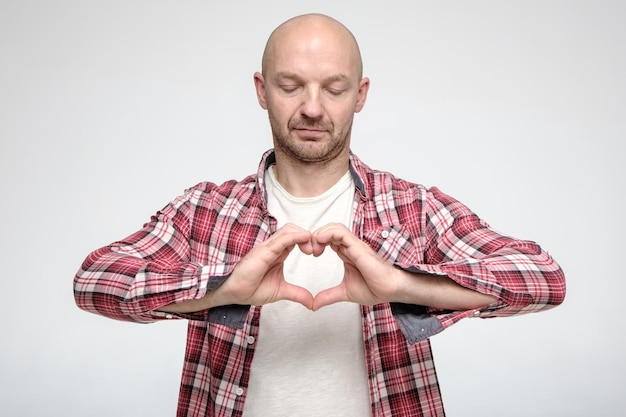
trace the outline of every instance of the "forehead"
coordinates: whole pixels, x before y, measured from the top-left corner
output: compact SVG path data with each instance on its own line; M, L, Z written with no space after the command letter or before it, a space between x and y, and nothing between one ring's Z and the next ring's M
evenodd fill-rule
M267 64L266 70L270 73L313 74L323 74L327 77L348 76L358 76L359 71L358 50L349 34L335 28L321 27L302 26L293 28L287 28L279 33L272 39L268 49Z

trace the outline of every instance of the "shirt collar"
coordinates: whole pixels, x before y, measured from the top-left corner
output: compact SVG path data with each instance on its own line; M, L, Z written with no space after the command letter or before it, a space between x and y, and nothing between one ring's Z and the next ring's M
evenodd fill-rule
M371 187L368 186L368 173L371 171L369 167L362 162L358 157L351 152L350 155L349 167L356 188L359 192L362 199L369 197ZM276 157L273 149L269 149L262 156L257 173L257 186L263 197L264 204L267 200L267 194L264 176L267 169L276 163Z

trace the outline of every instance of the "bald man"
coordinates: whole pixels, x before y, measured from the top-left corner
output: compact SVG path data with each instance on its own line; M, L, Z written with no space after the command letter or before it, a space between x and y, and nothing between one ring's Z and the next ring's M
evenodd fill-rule
M558 264L536 243L514 239L493 231L467 207L435 188L430 189L369 168L351 152L352 117L364 107L370 83L362 74L362 60L356 40L347 28L327 15L312 14L294 17L274 30L267 41L260 72L253 75L258 104L268 112L274 147L265 153L257 172L239 182L201 183L170 203L136 234L90 253L75 277L76 302L83 309L117 319L144 322L181 318L190 320L178 411L178 416L443 416L444 412L428 339L464 317L496 317L549 309L561 303L565 292L564 276Z

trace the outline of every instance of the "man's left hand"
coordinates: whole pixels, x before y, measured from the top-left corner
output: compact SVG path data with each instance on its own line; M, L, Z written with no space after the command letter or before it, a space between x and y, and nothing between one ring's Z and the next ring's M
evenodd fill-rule
M342 282L336 286L319 292L314 299L313 310L317 310L325 306L335 303L345 301L366 305L371 305L393 301L393 296L397 294L399 282L402 278L399 271L381 257L343 225L338 223L332 223L319 229L313 233L313 256L320 256L328 245L344 263L345 272Z

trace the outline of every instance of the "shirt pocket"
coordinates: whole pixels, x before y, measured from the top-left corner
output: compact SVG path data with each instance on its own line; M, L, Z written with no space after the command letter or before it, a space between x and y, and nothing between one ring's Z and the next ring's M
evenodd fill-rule
M367 230L363 236L363 240L386 261L404 269L423 263L423 254L420 248L421 246L419 241L415 241L410 233L401 225L394 225L387 227L380 227Z

